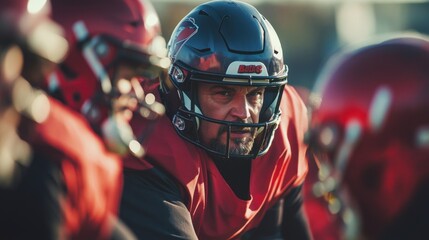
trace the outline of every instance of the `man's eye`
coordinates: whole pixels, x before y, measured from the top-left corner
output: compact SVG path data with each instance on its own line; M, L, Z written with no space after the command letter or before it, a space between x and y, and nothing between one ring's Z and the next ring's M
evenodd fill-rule
M253 97L262 97L264 94L264 89L257 89L253 91L251 91L248 95L248 96Z
M231 96L231 94L232 96L231 91L228 91L224 90L226 91L220 91L216 92L217 95L226 96Z
M247 96L250 102L255 103L255 104L258 103L258 104L262 102L263 101L264 91L263 89L257 89L255 90L250 92Z
M250 93L249 92L249 96L254 96L254 97L258 96L262 96L263 95L263 91L255 91Z

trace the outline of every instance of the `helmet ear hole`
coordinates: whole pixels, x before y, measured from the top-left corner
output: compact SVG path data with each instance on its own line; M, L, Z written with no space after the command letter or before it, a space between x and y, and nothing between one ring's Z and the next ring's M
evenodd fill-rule
M383 172L383 168L381 164L370 164L372 165L366 167L362 172L361 180L362 179L364 179L362 183L366 189L370 189L370 190L375 192L379 190L381 183L381 177Z
M64 63L61 63L59 66L60 69L64 75L67 79L73 79L78 77L77 73L74 70Z
M81 96L79 92L75 92L74 94L73 92L73 99L76 103L77 102L81 101Z

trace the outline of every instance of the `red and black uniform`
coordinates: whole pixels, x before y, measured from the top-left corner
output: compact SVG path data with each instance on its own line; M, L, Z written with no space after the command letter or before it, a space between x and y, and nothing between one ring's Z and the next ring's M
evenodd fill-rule
M247 162L251 164L241 163L235 159L222 163L213 161L205 151L184 140L177 135L168 117L162 118L149 139L145 159L126 159L124 163L125 167L124 186L120 216L140 239L249 239L258 234L274 236L282 234L302 239L310 238L307 231L305 220L298 218L301 209L300 188L307 172L306 146L303 142L304 133L307 129L307 118L305 106L292 86L286 86L281 105L282 114L281 121L270 150L263 156ZM267 225L266 229L256 229L261 225ZM263 219L267 215L273 215L268 219ZM274 221L270 225L268 221Z
M50 113L46 121L41 124L36 124L25 119L20 126L21 136L31 145L33 152L33 158L30 166L22 171L22 176L16 187L0 190L0 238L13 239L109 239L125 233L118 233L122 228L118 225L116 217L122 185L122 164L119 157L108 152L100 138L94 133L83 117L54 100L50 98Z

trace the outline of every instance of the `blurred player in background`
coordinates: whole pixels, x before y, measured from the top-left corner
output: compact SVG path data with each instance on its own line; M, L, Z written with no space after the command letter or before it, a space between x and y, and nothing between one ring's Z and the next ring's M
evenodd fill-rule
M0 19L0 108L1 119L0 149L1 154L0 169L0 185L6 187L14 184L17 169L16 164L26 165L31 152L28 145L21 141L16 131L17 126L20 122L21 114L38 122L42 122L46 117L49 106L43 93L32 89L29 84L40 84L46 75L50 73L58 62L62 60L67 50L68 45L62 34L62 29L49 18L50 9L49 2L44 1L12 0L1 0Z
M70 50L66 58L49 78L46 87L48 92L67 106L76 113L84 117L94 133L101 137L109 150L116 153L122 157L130 154L137 157L141 157L145 150L141 145L147 125L139 126L143 130L137 136L129 124L132 118L149 119L150 123L163 113L163 106L156 102L152 101L143 86L158 81L158 76L169 66L169 61L166 57L165 41L162 36L158 17L151 3L145 0L134 0L130 1L120 0L109 1L109 5L100 0L78 1L52 0L53 19L64 28L67 39L70 43ZM115 215L119 201L122 184L122 178L99 179L106 188L97 191L118 190L113 194L105 197L105 201L112 204ZM91 211L106 211L106 207L93 205ZM87 192L89 199L93 199L95 189ZM83 142L80 144L93 148L91 144ZM86 226L83 220L79 224ZM101 158L99 164L104 164ZM96 218L100 213L94 213ZM91 159L91 154L86 157Z
M144 113L144 117L154 118L162 113L163 107L144 98L148 95L142 90L142 78L156 78L158 73L168 65L168 61L160 62L165 51L165 44L159 36L157 17L149 3L145 1L111 1L111 14L107 13L104 1L52 1L52 17L64 27L66 39L46 32L35 32L38 21L31 9L34 3L46 4L44 19L48 19L48 14L51 6L45 1L7 1L6 5L2 3L2 16L13 16L1 27L10 26L22 27L30 24L25 29L17 29L17 46L21 49L24 61L22 74L31 85L19 86L19 90L29 88L28 92L15 96L16 77L19 81L19 70L14 74L7 72L8 78L2 78L2 90L8 93L9 98L2 97L2 109L12 109L24 117L20 122L7 120L7 124L19 127L20 136L24 141L18 141L23 147L10 144L5 148L12 153L1 159L14 160L16 167L10 171L14 177L1 190L0 238L23 239L133 239L133 235L116 217L122 185L122 171L121 156L130 152L138 156L144 155L144 150L134 137L127 122L135 112ZM68 41L70 46L67 57L58 70L48 77L49 72L43 63L47 60L62 62ZM46 46L45 50L54 55L62 53L61 57L51 59L32 50L33 45L38 49ZM35 88L44 89L56 99L44 94ZM53 44L54 37L61 41L62 47ZM16 59L7 58L10 67L15 65L9 61L17 63ZM43 98L28 98L36 93ZM89 114L80 108L85 103ZM28 149L24 159L21 149ZM101 125L95 124L90 117L94 117ZM24 166L21 159L28 160ZM10 36L8 27L5 36ZM11 10L3 7L11 5ZM80 64L77 69L73 63ZM128 37L126 41L119 37ZM104 135L100 129L106 129ZM122 58L130 55L131 59ZM159 50L160 56L154 53Z
M319 193L324 196L330 209L337 213L340 219L344 221L346 228L342 237L346 239L427 239L429 206L429 119L429 43L426 36L412 35L403 35L372 42L337 55L331 59L322 72L310 99L313 105L311 127L309 138L320 159L323 171L319 184Z
M51 106L47 96L41 91L34 88L44 81L44 77L52 71L56 64L62 60L67 50L68 45L62 34L61 28L49 19L50 8L48 1L9 0L0 0L0 19L0 239L30 239L34 238L49 239L58 239L60 235L60 202L52 196L52 190L62 188L62 186L56 186L56 167L54 163L37 157L38 149L34 149L24 136L19 136L18 129L22 129L29 134L36 132L35 127L44 123L50 114Z

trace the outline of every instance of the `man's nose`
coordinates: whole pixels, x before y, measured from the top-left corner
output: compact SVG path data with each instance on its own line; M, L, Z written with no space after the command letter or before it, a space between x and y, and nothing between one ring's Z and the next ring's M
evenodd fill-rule
M237 118L243 120L247 119L251 116L250 111L250 105L246 96L237 96L234 100L232 105L231 114L234 118Z

